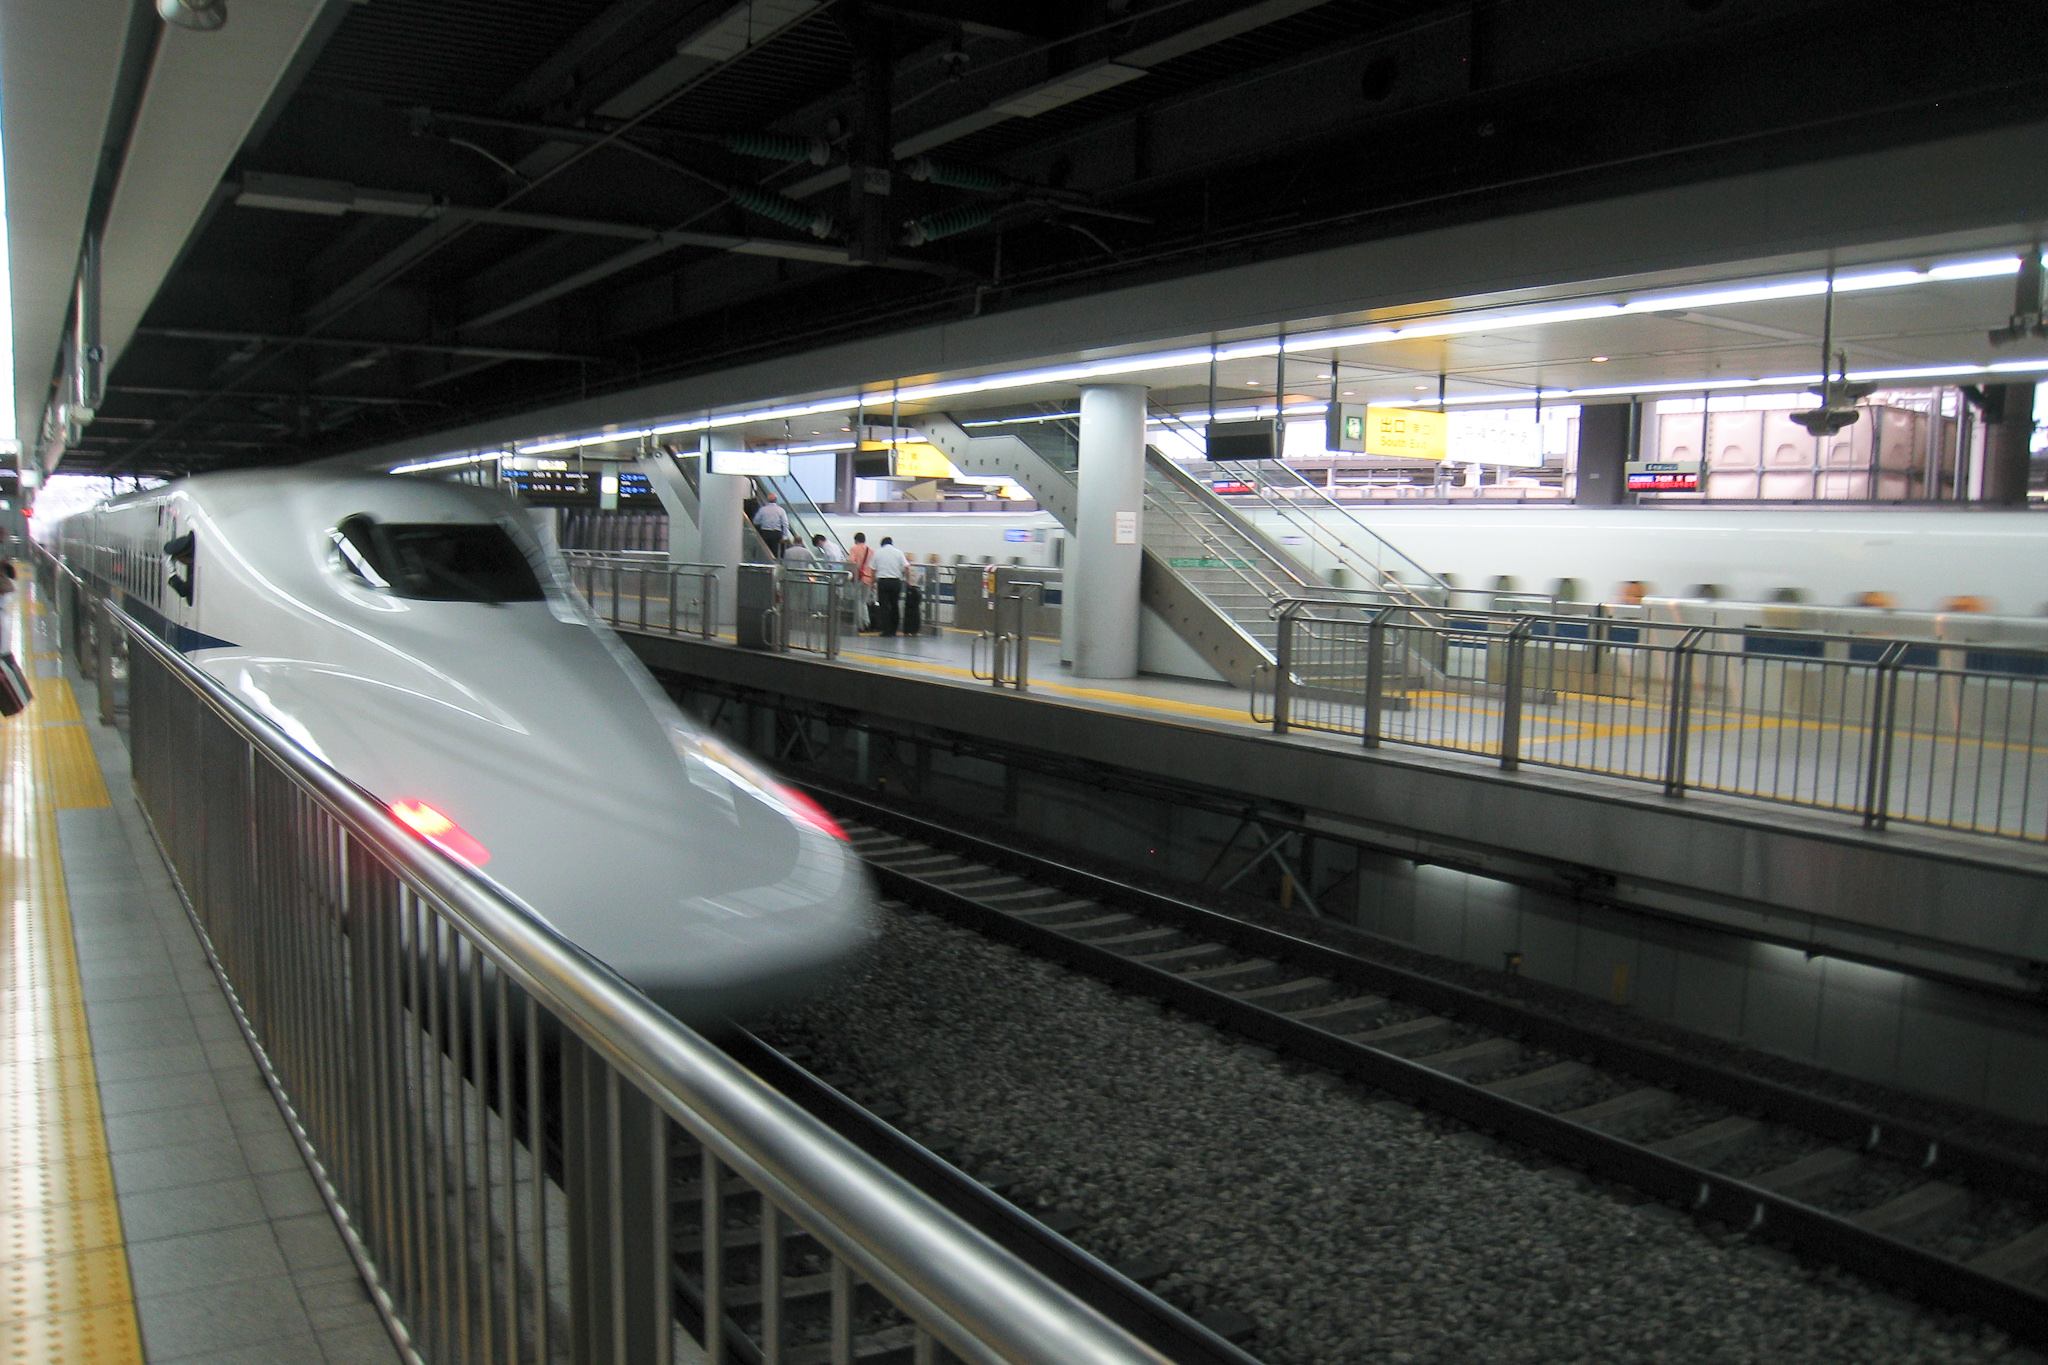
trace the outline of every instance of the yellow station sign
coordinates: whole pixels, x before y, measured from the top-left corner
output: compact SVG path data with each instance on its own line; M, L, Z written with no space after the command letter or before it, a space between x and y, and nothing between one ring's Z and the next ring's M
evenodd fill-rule
M1447 456L1448 415L1438 412L1390 408L1372 407L1365 410L1365 454L1378 456L1443 461Z

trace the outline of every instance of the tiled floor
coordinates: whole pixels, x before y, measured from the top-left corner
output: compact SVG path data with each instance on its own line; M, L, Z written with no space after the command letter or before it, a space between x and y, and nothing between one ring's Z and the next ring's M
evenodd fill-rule
M232 1015L130 796L119 734L87 719L78 727L106 776L104 803L56 810L55 821L76 952L78 988L89 1032L118 1219L141 1354L111 1338L88 1353L16 1355L17 1360L146 1360L155 1365L398 1363L398 1358ZM84 716L93 715L91 690L81 688Z

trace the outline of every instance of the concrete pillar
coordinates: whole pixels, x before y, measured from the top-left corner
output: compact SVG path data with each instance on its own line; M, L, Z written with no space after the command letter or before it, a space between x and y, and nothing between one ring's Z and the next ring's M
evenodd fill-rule
M1626 487L1625 464L1633 457L1640 414L1636 402L1582 405L1579 417L1575 503L1584 506L1617 506L1625 501Z
M1075 536L1069 550L1063 593L1064 615L1072 624L1072 661L1076 676L1125 679L1136 676L1140 641L1140 584L1145 471L1146 386L1115 384L1082 388L1080 402L1080 431Z
M739 566L742 560L743 503L750 483L746 476L711 474L707 468L699 474L699 562L721 566L719 589L722 624L732 623ZM711 432L707 439L706 450L739 450L745 447L737 433Z
M2034 383L2010 383L1987 388L1987 394L1999 395L1986 406L1987 427L1983 462L1982 498L1985 503L2018 508L2026 507L2029 478L2036 392Z

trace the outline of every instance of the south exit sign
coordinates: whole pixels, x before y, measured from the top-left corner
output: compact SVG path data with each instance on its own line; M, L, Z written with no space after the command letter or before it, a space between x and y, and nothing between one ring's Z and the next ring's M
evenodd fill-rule
M1448 419L1444 413L1351 404L1332 404L1326 419L1326 449L1382 457L1442 461L1447 457Z

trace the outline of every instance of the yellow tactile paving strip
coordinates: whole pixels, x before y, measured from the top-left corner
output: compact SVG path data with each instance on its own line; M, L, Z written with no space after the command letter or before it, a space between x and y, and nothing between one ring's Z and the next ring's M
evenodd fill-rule
M21 716L0 720L0 1363L47 1362L51 1365L123 1365L143 1359L73 939L57 831L57 811L110 805L75 696L62 678L35 679L36 701ZM35 612L22 591L0 609ZM17 641L29 641L28 619L18 617Z

